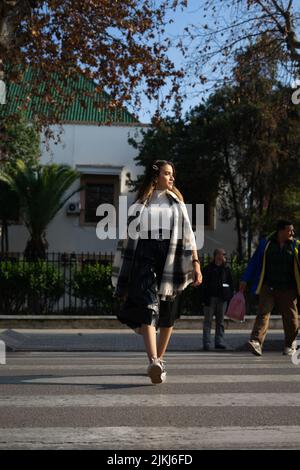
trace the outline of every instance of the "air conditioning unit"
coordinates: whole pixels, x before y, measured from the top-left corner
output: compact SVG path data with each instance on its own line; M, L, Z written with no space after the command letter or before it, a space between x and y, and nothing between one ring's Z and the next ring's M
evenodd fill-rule
M67 215L79 215L81 207L80 206L80 202L69 202L67 205L67 211L66 209Z

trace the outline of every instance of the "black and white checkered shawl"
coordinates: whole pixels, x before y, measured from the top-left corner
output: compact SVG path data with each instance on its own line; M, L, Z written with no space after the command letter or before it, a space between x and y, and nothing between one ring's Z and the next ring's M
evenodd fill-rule
M158 294L162 300L172 300L193 281L192 251L197 250L195 238L191 225L185 204L171 191L167 189L166 193L170 201L173 213L173 223L171 233L170 242ZM112 283L115 288L115 296L122 296L126 294L129 281L135 252L139 236L138 231L135 237L128 228L129 224L134 220L134 227L138 229L142 212L149 201L146 201L142 204L137 204L140 209L138 215L133 216L132 213L136 213L137 203L133 204L129 209L129 213L126 238L119 240L112 267Z

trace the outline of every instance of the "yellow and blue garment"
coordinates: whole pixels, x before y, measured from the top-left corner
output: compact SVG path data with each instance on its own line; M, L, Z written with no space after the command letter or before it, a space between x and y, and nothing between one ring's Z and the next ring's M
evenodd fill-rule
M271 238L277 233L275 231L266 238L261 240L255 252L251 258L245 271L240 281L251 282L251 293L259 294L264 281L266 266L266 254L269 246L271 242ZM300 295L300 240L294 239L292 244L292 248L294 255L294 270L295 278L297 286L298 295Z

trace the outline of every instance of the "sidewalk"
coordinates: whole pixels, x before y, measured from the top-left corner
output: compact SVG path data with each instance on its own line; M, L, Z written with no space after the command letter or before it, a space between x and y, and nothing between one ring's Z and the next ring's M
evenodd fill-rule
M110 315L58 315L53 314L51 315L0 315L0 329L25 329L29 330L42 329L78 329L83 330L122 329L127 330L127 326L122 326L117 317ZM174 328L179 330L184 329L189 329L197 331L201 331L203 327L203 316L192 316L182 315L175 323ZM225 330L251 330L254 324L255 316L248 315L243 322L232 321L225 316L224 322ZM281 316L275 315L271 315L269 326L270 329L282 329L282 320Z
M46 329L10 329L6 330L0 329L0 340L4 341L8 352L17 351L46 351L53 352L58 351L62 352L107 351L145 351L143 340L141 336L128 329L103 329L99 330L91 329ZM168 351L202 351L202 334L201 330L175 329L171 338ZM243 351L247 349L246 344L250 335L250 330L226 330L225 337L229 351ZM276 329L268 332L264 347L264 351L282 351L283 347L283 331Z

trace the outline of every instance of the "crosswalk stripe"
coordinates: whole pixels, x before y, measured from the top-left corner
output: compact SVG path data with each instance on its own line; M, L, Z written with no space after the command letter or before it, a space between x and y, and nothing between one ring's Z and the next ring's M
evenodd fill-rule
M68 363L69 365L78 364L84 364L82 365L91 364L113 364L117 365L122 364L142 364L148 361L146 355L145 357L128 360L120 358L119 360L101 359L72 359L56 360L56 358L45 360L38 360L39 364L43 365L44 364L63 364ZM200 365L208 363L215 364L220 363L220 364L224 363L237 364L242 363L246 364L257 363L262 363L271 364L275 362L262 361L243 359L239 361L227 360L226 361L215 358L213 360L205 358L188 359L184 360L176 359L176 360L165 357L164 359L170 364L180 364L195 363ZM33 360L23 360L18 361L7 358L7 365L34 365L37 361ZM278 363L284 363L285 361L278 361Z
M300 384L300 377L297 366L293 365L290 358L277 354L256 357L248 353L200 353L168 353L166 357L168 374L166 384L153 386L146 373L147 359L145 353L139 353L104 355L95 353L55 354L41 353L18 356L8 355L8 364L0 367L0 384L7 384L0 394L0 412L3 416L0 431L0 449L126 449L221 449L248 448L255 449L300 448L300 425L278 425L282 422L298 424L297 409L300 405L300 394L294 391L298 386L287 388L289 384ZM243 383L248 385L239 388L229 385L223 388L221 393L212 393L206 390L218 391L221 387L209 386L197 387L196 391L191 387L181 388L189 393L179 393L176 387L166 387L167 384L231 384L238 385ZM145 426L147 419L140 420L144 416L163 415L165 409L166 416L174 416L174 420L149 420L150 426ZM100 415L102 420L79 419L76 427L73 418L74 409L81 416ZM228 416L217 425L219 420L210 421L214 408L216 415ZM260 393L251 392L250 383L270 384L265 386L251 386ZM136 409L139 419L126 419ZM276 394L276 383L284 383L279 387L285 392ZM280 416L293 416L293 421L282 421ZM81 387L79 392L75 385L95 385L98 387ZM180 413L186 416L192 416L191 420L182 421ZM63 385L75 386L70 394ZM110 424L132 424L133 426L106 426ZM53 394L48 385L57 385ZM169 423L174 425L178 420L179 426L160 426ZM262 393L267 387L272 393ZM42 394L46 386L48 395ZM36 419L42 416L50 416L45 419ZM233 421L229 416L240 417ZM99 427L85 427L93 424ZM37 383L45 387L36 387ZM110 417L115 413L115 420ZM244 427L238 424L249 424ZM265 417L261 424L261 416Z
M274 407L291 406L296 407L300 406L300 393L221 393L197 394L161 394L157 395L137 394L133 394L127 395L123 394L99 395L69 395L35 396L36 395L22 396L18 395L12 396L0 396L0 408L7 407L56 407L119 407L179 407L226 407L230 406L237 407Z
M177 427L173 426L151 427L134 427L130 426L110 427L64 427L34 428L30 427L18 428L0 428L0 448L19 448L30 449L35 448L52 449L82 448L105 449L177 449L208 449L245 448L269 449L281 447L292 449L300 447L300 426L286 426L261 426L241 427L237 426L217 427Z
M99 359L107 357L111 360L122 358L126 358L132 360L146 356L145 351L133 351L129 352L123 351L73 351L67 352L63 351L59 352L43 351L29 352L25 351L21 353L19 352L7 353L8 357L16 359L32 358L47 359L56 357L58 359L64 360L65 358L76 359L81 358L88 359L92 358ZM166 355L169 358L183 359L187 358L199 358L203 357L208 358L214 358L225 359L229 358L235 360L242 358L263 359L274 360L274 355L270 352L266 352L260 357L255 356L248 351L239 352L237 351L215 351L205 352L201 350L197 351L184 351L178 352L168 351ZM281 353L278 351L278 357L281 357Z
M279 382L300 383L300 374L272 375L225 375L219 374L217 375L168 375L168 383L179 384L224 383L234 383ZM67 376L63 377L59 376L55 377L41 377L29 379L22 379L18 378L18 383L39 384L87 384L91 385L96 384L100 385L111 384L134 384L139 385L141 384L148 385L150 379L145 375L136 375L130 376L114 374L107 376L103 375L91 376Z
M204 362L224 362L239 363L240 361L252 363L266 363L270 364L276 362L282 362L287 361L291 358L283 355L279 352L271 357L266 354L259 357L249 353L242 355L233 355L219 353L214 355L201 353L191 355L187 355L184 353L178 356L167 354L164 359L175 363L195 361ZM126 356L113 356L109 357L102 355L101 356L93 355L86 356L82 355L69 356L62 354L55 356L49 356L48 354L44 354L35 357L31 356L18 356L7 354L7 362L22 363L27 361L29 362L39 360L41 363L54 361L63 362L67 360L71 363L76 362L82 362L86 361L91 362L97 362L99 361L117 363L120 361L127 361L130 363L147 360L146 352L140 355Z
M4 371L31 370L99 370L97 371L114 369L117 367L124 368L127 370L145 370L148 364L134 364L130 363L108 364L78 364L74 363L73 365L67 364L62 365L60 364L50 364L38 365L34 364L18 365L6 365ZM296 369L294 364L290 361L283 364L250 364L246 363L234 364L227 363L217 364L187 364L167 363L168 370L186 370L187 368L192 370L215 369L289 369Z
M99 356L64 356L63 354L59 356L53 356L43 355L40 357L30 357L28 356L18 357L7 354L8 360L12 360L18 362L28 361L32 360L49 361L57 360L62 362L66 360L75 361L106 361L117 362L120 360L127 360L130 362L144 360L148 357L145 352L143 355L130 357L126 356L111 357ZM164 357L169 361L173 361L175 362L195 360L202 361L212 361L237 362L242 360L251 362L255 361L260 362L273 363L275 358L268 357L266 354L260 357L249 353L245 355L241 356L222 355L221 353L215 355L200 353L193 356L187 356L183 355L176 357L168 354ZM276 361L283 361L289 359L279 352L276 355Z

